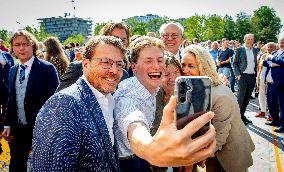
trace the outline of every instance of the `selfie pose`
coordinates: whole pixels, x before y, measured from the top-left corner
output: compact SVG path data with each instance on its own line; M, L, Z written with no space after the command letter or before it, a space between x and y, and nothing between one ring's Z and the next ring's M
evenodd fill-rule
M182 64L183 75L188 76L207 76L211 78L212 82L212 110L215 114L212 123L216 130L216 138L217 144L215 152L215 157L206 159L206 172L218 172L222 171L233 172L246 172L248 168L253 164L251 153L255 148L251 138L245 127L245 126L241 120L239 106L236 98L230 89L221 83L214 63L209 53L204 48L194 45L190 45L183 50L182 53L181 66Z

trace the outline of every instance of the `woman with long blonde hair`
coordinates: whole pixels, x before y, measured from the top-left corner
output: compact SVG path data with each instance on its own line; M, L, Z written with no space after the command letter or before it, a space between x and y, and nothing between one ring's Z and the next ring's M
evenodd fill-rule
M182 57L181 62L183 75L190 76L207 76L211 78L212 82L212 110L215 114L212 123L216 131L216 137L217 143L215 151L215 157L206 159L206 172L218 172L222 171L233 172L246 172L253 162L251 153L255 148L251 138L242 121L241 118L239 106L236 98L232 91L221 82L216 71L216 67L208 51L204 48L194 45L190 45L182 51Z

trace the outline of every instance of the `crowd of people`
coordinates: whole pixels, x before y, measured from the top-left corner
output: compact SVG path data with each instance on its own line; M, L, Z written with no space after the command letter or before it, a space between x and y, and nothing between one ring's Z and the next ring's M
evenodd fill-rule
M10 39L10 49L6 49L0 39L0 82L1 98L0 107L2 131L1 137L8 141L11 155L9 171L27 171L27 162L30 155L30 171L117 171L128 172L167 171L168 167L173 167L173 171L196 171L198 166L206 167L206 171L211 172L229 171L227 172L246 172L253 162L251 153L255 150L254 144L245 126L253 122L244 115L254 91L259 95L260 112L255 116L260 117L267 117L267 125L279 126L274 131L284 133L284 88L284 37L280 38L278 44L271 42L265 44L261 41L254 45L254 35L249 33L244 36L243 45L237 40L225 39L200 43L196 38L191 41L183 38L184 27L180 24L172 22L163 24L160 28L158 38L152 31L146 35L131 35L128 26L123 23L110 22L101 29L100 34L91 38L82 46L75 42L63 47L56 37L51 37L40 43L28 32L23 30L15 32ZM174 94L175 79L180 76L208 76L212 82L212 110L189 122L183 129L177 130L175 119L176 98ZM210 120L211 124L207 133L196 138L190 137Z

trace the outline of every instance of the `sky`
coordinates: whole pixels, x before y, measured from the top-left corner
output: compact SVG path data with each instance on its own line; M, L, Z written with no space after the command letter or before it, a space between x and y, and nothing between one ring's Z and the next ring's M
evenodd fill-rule
M167 16L174 19L183 17L187 18L195 14L204 15L216 14L224 16L226 13L235 19L237 13L241 11L245 12L250 15L261 6L265 5L275 9L277 17L278 15L282 21L282 25L284 25L284 0L214 0L74 0L75 12L76 17L87 18L93 19L93 23L111 21L120 21L125 18L149 14L156 14L160 16ZM71 13L73 16L73 10L71 0L0 0L0 10L1 14L0 25L0 29L5 29L9 31L15 31L28 25L36 27L38 26L37 18L64 16L64 13ZM282 27L280 36L284 35L284 27Z

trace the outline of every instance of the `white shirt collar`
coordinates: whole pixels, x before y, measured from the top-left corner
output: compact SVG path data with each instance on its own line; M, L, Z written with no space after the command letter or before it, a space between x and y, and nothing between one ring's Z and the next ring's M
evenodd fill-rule
M90 84L85 75L82 75L82 77L86 82L88 86L89 86L93 93L96 97L98 99L105 98L109 98L109 96L112 96L110 93L106 95L105 95L100 92Z
M26 62L23 64L26 65L27 67L31 67L33 63L35 57L33 55L31 59L30 59Z
M248 48L245 43L244 45L243 45L245 49L249 51L250 49L251 51L253 47Z

